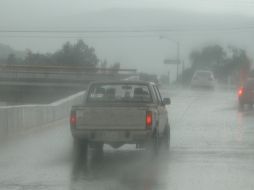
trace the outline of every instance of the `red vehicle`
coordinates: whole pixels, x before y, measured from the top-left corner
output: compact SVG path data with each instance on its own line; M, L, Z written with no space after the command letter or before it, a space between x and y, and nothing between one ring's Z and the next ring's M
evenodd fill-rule
M243 108L245 104L247 104L251 106L253 106L254 102L254 78L250 78L252 79L248 79L246 83L241 87L240 88L238 91L238 96L239 104L240 108Z

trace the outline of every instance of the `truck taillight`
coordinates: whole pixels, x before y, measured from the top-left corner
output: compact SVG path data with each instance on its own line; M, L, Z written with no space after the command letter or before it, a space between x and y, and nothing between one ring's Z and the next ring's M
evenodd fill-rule
M243 95L244 91L244 88L242 86L238 91L238 95L239 97Z
M72 111L70 117L70 123L71 127L76 127L77 121L76 112L74 111Z
M152 118L152 112L150 111L149 110L146 114L146 126L147 128L151 128L152 126L152 121L153 123Z

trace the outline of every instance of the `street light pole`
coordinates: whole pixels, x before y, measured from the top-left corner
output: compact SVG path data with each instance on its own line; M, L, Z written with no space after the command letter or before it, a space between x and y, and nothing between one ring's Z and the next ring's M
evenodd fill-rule
M177 72L176 81L178 81L179 70L180 58L180 46L179 41L176 41L177 45Z
M176 57L177 61L176 59L177 68L176 77L176 81L178 81L179 75L178 77L179 73L179 64L181 63L180 56L180 45L179 41L168 38L164 36L160 36L160 39L166 39L170 41L175 43L177 46L177 56L176 54L177 58Z

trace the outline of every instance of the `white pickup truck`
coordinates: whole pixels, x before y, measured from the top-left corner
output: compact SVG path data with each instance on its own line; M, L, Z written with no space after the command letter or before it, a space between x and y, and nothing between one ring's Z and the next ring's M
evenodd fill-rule
M162 144L169 150L170 130L166 105L170 103L170 99L166 98L162 99L159 89L155 84L149 82L131 81L120 81L118 82L95 82L90 84L88 88L82 105L74 106L72 108L70 116L70 127L76 145L84 147L90 145L100 152L103 152L103 144L108 144L115 148L117 148L125 144L136 144L137 148L149 147L157 153Z

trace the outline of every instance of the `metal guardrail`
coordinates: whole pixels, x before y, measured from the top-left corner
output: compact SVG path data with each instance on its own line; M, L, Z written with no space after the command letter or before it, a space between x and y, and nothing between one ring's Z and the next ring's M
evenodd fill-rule
M136 75L136 70L128 69L122 69L118 72L112 72L112 70L107 70L108 72L103 72L106 70L101 70L101 72L88 72L87 68L72 68L72 70L67 70L71 67L62 67L56 66L58 67L48 66L41 66L15 65L0 65L0 86L36 86L47 87L51 86L60 87L78 87L82 86L82 87L92 81L101 80L103 81L108 80L120 80L126 78L130 76Z
M1 71L18 72L30 72L43 73L47 72L52 73L102 73L106 74L119 73L133 73L131 74L137 73L137 70L135 69L120 69L100 68L89 67L77 66L68 66L60 65L56 66L44 65L9 65L3 64L5 65L0 65L0 73Z
M26 83L33 82L31 83L38 82L36 83L43 82L63 82L67 83L74 82L78 82L98 80L114 80L126 78L132 75L136 75L137 74L135 69L122 69L118 70L110 69L104 69L81 67L77 67L55 66L42 66L20 65L0 65L0 78L1 82L18 82L16 83L24 82L28 82Z

